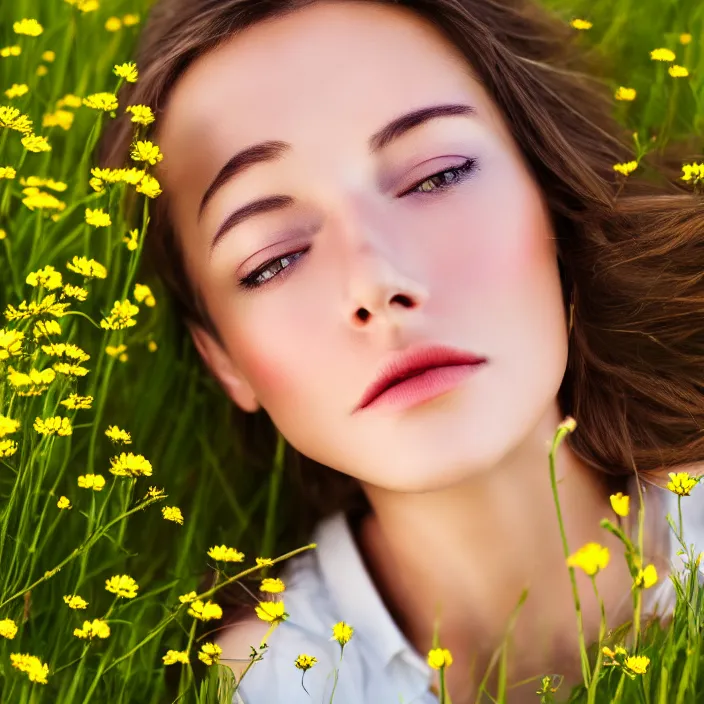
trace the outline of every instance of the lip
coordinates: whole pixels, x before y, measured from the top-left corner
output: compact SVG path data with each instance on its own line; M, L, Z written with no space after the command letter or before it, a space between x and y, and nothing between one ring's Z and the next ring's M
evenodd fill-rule
M424 345L411 347L401 354L396 354L388 363L384 365L375 379L366 389L354 412L385 403L407 407L435 397L452 389L468 374L488 360L461 349L438 345Z

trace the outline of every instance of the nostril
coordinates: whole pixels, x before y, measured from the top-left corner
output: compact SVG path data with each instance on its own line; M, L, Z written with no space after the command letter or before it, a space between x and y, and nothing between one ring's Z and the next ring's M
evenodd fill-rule
M414 306L413 302L407 295L403 294L396 294L391 300L391 302L398 302L405 307L410 308Z
M363 308L361 308L356 312L356 317L363 322L366 322L370 314L368 313L370 312Z

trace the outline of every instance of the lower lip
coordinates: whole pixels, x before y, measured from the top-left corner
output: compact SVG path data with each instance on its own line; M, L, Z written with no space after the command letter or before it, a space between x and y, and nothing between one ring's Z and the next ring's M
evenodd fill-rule
M392 407L396 409L408 408L433 399L452 390L469 375L478 371L486 363L482 362L470 364L436 367L428 370L419 375L410 378L389 388L360 410L365 410L377 407Z

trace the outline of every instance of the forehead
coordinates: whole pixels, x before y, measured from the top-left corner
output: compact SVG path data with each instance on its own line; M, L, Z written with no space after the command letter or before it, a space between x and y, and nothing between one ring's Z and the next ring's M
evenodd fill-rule
M305 150L307 144L341 146L341 134L352 143L358 134L361 143L385 122L410 109L443 102L470 102L485 119L493 112L492 105L461 53L427 21L406 9L375 3L342 1L317 3L304 9L254 25L211 52L196 60L176 82L159 123L157 139L165 155L162 167L166 189L185 178L192 183L203 181L238 149L269 138L291 141L296 149Z

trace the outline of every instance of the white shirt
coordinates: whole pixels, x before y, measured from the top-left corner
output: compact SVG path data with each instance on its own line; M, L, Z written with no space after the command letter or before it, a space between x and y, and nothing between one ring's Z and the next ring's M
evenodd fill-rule
M320 522L312 535L318 547L289 560L281 576L286 585L285 608L290 617L276 628L270 637L262 661L255 663L244 677L232 704L327 704L331 697L335 666L339 669L333 704L438 704L438 697L429 690L434 672L406 638L388 612L363 562L345 514L339 512ZM681 548L675 538L669 539L670 529L664 517L668 511L677 525L677 497L667 490L646 484L646 510L656 494L660 495L657 515L673 569L682 569L682 558L675 553ZM704 495L698 486L682 502L685 541L700 546L704 545ZM660 575L658 584L644 592L643 613L668 613L674 608L675 590L667 575ZM343 620L355 629L340 662L340 644L331 640L333 624ZM294 666L295 659L303 653L315 656L318 661L304 676L303 683L310 696L301 687L302 671ZM637 493L631 500L632 512L639 505Z

